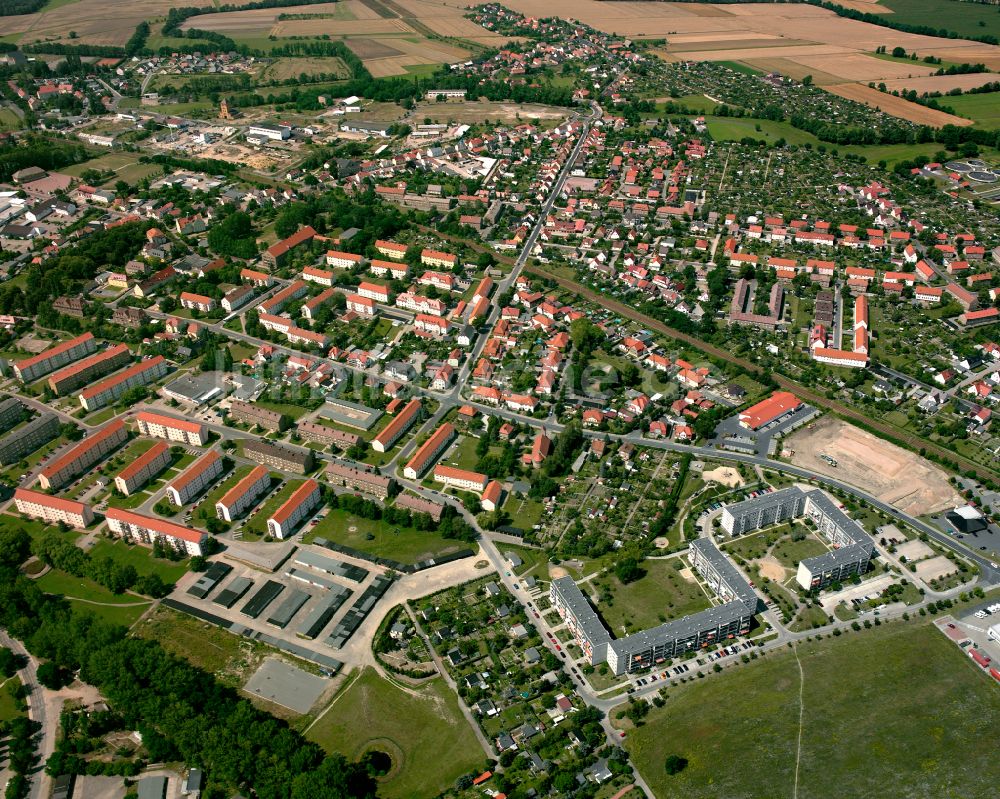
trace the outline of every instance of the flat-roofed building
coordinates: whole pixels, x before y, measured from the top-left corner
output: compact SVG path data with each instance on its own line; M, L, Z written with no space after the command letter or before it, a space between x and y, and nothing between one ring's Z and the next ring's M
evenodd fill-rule
M143 487L171 464L172 459L169 445L165 442L157 442L154 446L142 454L123 469L115 479L115 485L118 491L127 497Z
M0 465L7 465L17 462L54 438L59 434L60 426L59 418L54 414L47 412L43 412L33 419L9 433L0 440Z
M382 499L386 498L390 492L393 481L391 477L383 476L375 470L357 468L346 464L334 461L327 464L325 473L328 482L334 486L343 486L374 495Z
M17 510L22 514L43 520L51 524L57 524L61 522L76 529L84 529L93 522L93 513L90 505L57 497L23 488L16 488L14 497Z
M301 522L308 518L321 501L321 491L319 483L314 480L307 480L296 489L286 502L281 505L267 521L268 533L279 540L287 538L291 535Z
M313 454L311 450L274 444L264 441L252 440L244 443L244 456L277 470L304 474L313 468Z
M281 413L265 408L253 403L236 400L232 400L229 411L230 416L237 420L251 425L255 425L273 432L280 432L290 427L292 422L291 418Z
M28 416L28 411L24 404L14 397L5 397L0 403L0 430L4 431L8 430L23 421Z
M425 472L447 447L455 437L456 433L455 428L449 423L443 423L421 446L406 465L404 469L404 477L413 480L417 479Z
M223 458L215 450L210 450L203 455L167 486L166 492L172 503L179 507L186 504L216 482L224 470Z
M738 503L726 506L722 511L721 526L730 536L740 536L747 532L769 526L802 515L805 507L805 494L800 488L793 486L775 492L769 493Z
M255 503L256 499L270 488L271 480L268 469L263 466L257 466L224 495L216 504L216 511L218 518L228 522L233 522Z
M58 344L33 357L17 362L12 366L16 375L23 383L30 383L50 372L73 363L83 357L92 354L96 349L96 343L92 333L87 332L75 338Z
M296 430L302 437L322 444L333 445L343 448L349 448L359 443L361 439L359 434L349 432L318 423L303 420L296 423Z
M78 397L82 407L89 411L98 410L116 401L130 389L135 387L144 386L166 375L169 370L167 363L163 356L158 355L133 365L103 380L99 383L81 392Z
M50 375L47 382L52 392L58 396L68 394L95 380L111 373L129 363L133 355L126 344L119 344L85 358Z
M205 425L191 420L178 418L162 414L146 411L142 411L135 417L140 432L145 435L193 445L204 446L208 439L208 431Z
M86 470L102 460L128 440L128 431L121 420L114 420L93 433L66 453L49 464L40 473L39 480L42 488L51 490L58 489Z
M392 420L371 442L372 449L383 453L391 450L394 446L419 418L422 410L422 405L420 399L411 399L395 416Z
M462 490L482 493L486 486L488 481L487 475L442 464L437 464L433 471L434 480L448 486L454 487Z
M127 540L151 545L156 543L173 548L190 556L203 556L203 546L208 537L206 533L194 530L169 521L147 516L123 509L109 507L105 515L110 531Z

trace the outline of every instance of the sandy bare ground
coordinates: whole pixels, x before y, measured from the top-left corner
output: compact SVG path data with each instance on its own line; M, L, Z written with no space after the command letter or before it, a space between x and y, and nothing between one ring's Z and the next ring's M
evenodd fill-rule
M886 87L891 90L914 90L919 93L928 92L939 92L946 93L954 89L967 90L1000 80L1000 76L995 73L979 73L975 74L933 76L885 81ZM943 98L942 102L947 102L947 98Z
M737 470L731 467L722 466L709 471L704 471L701 476L706 482L713 481L729 487L737 487L743 484L744 481Z
M948 124L959 126L969 126L975 123L970 120L930 108L881 92L877 89L854 82L823 87L828 91L851 100L875 107L891 115L917 123L938 127Z
M908 514L917 516L936 512L953 507L961 502L961 498L950 485L945 472L919 456L838 419L828 416L798 431L784 441L784 446L794 451L792 463L840 480L869 492L881 500ZM839 466L833 467L818 457L821 452L837 460Z
M768 555L755 561L759 568L761 575L777 583L783 583L787 575L787 571L783 565L773 555Z

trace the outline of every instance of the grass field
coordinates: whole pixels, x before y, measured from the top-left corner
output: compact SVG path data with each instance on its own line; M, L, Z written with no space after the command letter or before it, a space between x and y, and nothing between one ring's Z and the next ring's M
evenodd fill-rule
M341 509L331 509L328 515L315 527L309 528L304 540L309 541L318 536L342 545L348 546L376 556L389 558L407 564L456 551L466 546L461 542L444 538L436 532L424 531L391 525L381 520L362 519Z
M646 560L642 564L645 575L632 583L623 584L613 575L602 576L597 582L600 586L608 585L615 599L610 603L602 601L599 605L599 611L613 633L620 636L624 627L630 631L644 629L711 607L711 603L702 588L695 582L685 580L675 566L683 563L678 558L673 558L666 560Z
M1000 128L1000 91L991 93L969 94L958 96L940 98L940 103L953 109L955 114L972 120L979 126L989 129L995 129ZM998 25L1000 25L1000 13L998 16Z
M195 507L192 519L196 524L204 525L203 513L209 518L213 518L216 514L215 505L224 495L250 473L254 467L250 466L239 466L225 479L206 495Z
M115 171L115 175L101 185L112 185L119 180L124 180L132 185L142 178L151 175L160 173L161 168L154 164L143 164L138 162L138 155L134 153L117 152L102 155L88 161L66 167L63 172L78 177L84 172L90 169Z
M955 0L879 0L880 4L893 11L895 16L902 16L909 25L926 25L936 29L946 29L967 36L980 36L991 33L995 35L1000 27L1000 14L995 6Z
M62 571L52 569L36 581L39 588L45 592L65 596L70 602L74 611L91 613L107 621L125 626L131 626L149 606L152 602L130 594L116 595L102 586L86 578L79 578Z
M109 557L117 563L132 565L140 575L158 574L165 583L175 583L187 570L186 560L176 562L154 557L151 549L137 545L130 545L120 540L99 539L89 551L92 557Z
M216 675L223 682L234 687L242 685L257 660L255 654L264 649L263 645L244 639L216 626L161 606L152 614L137 625L134 632L141 637L157 641L168 651L187 660L196 666Z
M485 763L485 756L459 709L457 698L440 677L420 686L418 696L380 678L371 668L367 668L334 699L332 706L305 735L330 752L342 752L350 759L357 759L369 750L383 751L392 758L393 766L388 776L380 782L379 795L388 799L405 799L435 796L453 786L454 781L464 774L480 770Z
M12 110L4 107L0 107L0 130L6 131L19 129L24 125L19 116Z
M872 796L883 793L890 774L893 795L911 797L960 797L991 793L1000 738L1000 693L969 659L932 626L914 624L885 626L840 638L800 644L803 719L798 795L812 799ZM728 674L672 690L664 708L650 712L646 725L628 734L627 746L658 799L725 797L729 799L793 796L799 735L799 670L794 653L786 651ZM672 753L687 758L690 764L679 775L667 776L663 759Z
M0 723L11 721L16 718L27 714L19 708L18 703L15 699L13 692L21 683L18 677L15 675L5 681L0 689Z

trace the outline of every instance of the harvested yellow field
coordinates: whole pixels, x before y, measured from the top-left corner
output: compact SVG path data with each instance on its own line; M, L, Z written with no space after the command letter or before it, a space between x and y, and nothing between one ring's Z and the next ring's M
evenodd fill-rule
M938 67L916 62L900 62L881 59L858 53L844 53L842 54L795 56L793 60L804 66L840 76L845 79L859 81L874 81L927 76L936 71Z
M857 83L848 83L836 85L826 86L826 90L845 98L878 108L887 113L916 123L939 127L948 124L959 126L973 125L973 121L929 108Z
M801 81L806 75L810 75L816 85L823 87L833 84L839 84L844 81L841 77L805 66L792 59L778 57L744 59L746 64L766 73L774 72ZM769 52L777 52L773 50Z
M271 30L272 35L280 37L311 36L328 36L332 38L342 38L348 36L376 36L380 34L413 34L414 30L401 19L345 20L322 18L313 18L309 19L278 21Z
M405 19L412 17L435 33L441 36L471 40L492 47L499 46L508 41L505 37L487 30L465 18L466 9L458 4L452 5L426 0L394 0L392 8Z
M251 9L204 15L188 20L181 25L182 29L195 28L228 34L270 29L278 20L279 15L307 14L312 15L332 15L345 19L356 18L349 3L325 3L316 5L292 6L281 8ZM364 7L355 0L356 6Z
M974 74L933 76L898 80L885 81L886 87L891 90L913 90L919 93L930 92L939 92L946 93L954 89L969 90L999 80L998 74L993 73L980 73Z

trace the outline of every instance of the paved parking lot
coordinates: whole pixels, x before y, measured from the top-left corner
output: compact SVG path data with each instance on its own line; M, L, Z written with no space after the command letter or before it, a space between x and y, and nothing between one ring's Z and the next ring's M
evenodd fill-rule
M244 691L250 694L283 706L299 713L307 713L318 700L329 683L329 679L311 674L284 661L274 658L267 658L244 686Z

